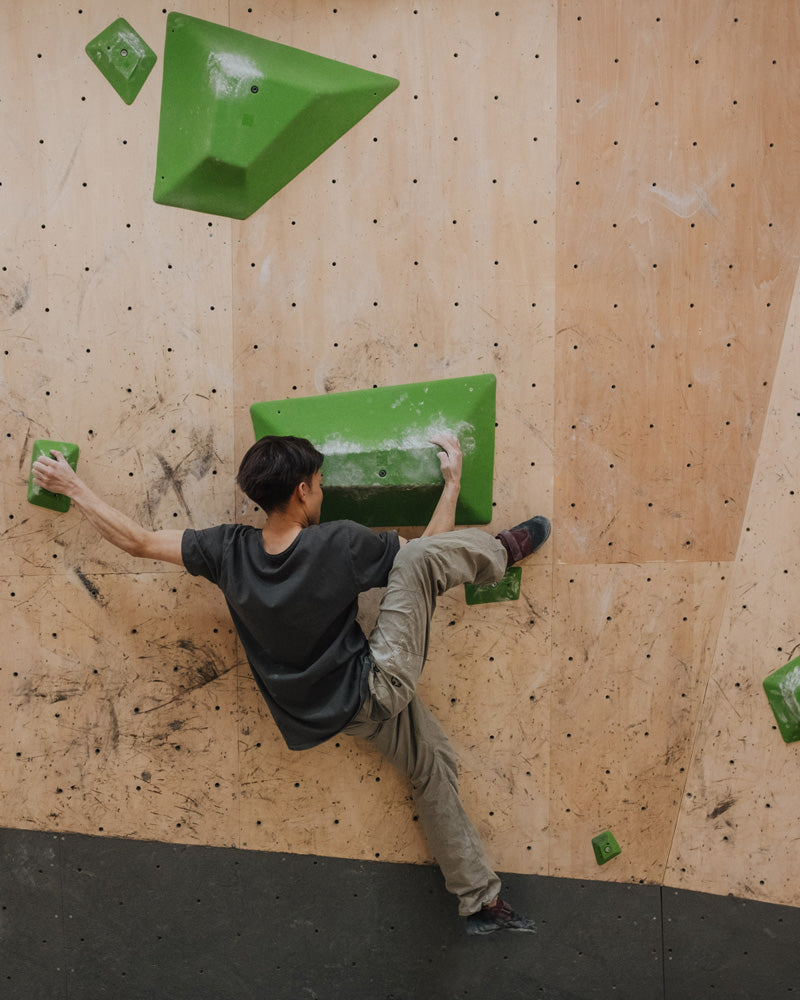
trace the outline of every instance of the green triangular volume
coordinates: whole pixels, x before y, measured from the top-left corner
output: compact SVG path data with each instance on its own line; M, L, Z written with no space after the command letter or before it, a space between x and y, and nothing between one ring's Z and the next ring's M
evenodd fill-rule
M161 108L154 199L157 203L240 219L247 218L397 88L398 80L176 12L167 17Z

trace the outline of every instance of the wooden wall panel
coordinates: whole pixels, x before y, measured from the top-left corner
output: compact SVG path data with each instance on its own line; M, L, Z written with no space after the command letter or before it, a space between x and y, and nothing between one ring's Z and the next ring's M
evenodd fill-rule
M9 651L0 674L0 703L3 719L0 797L4 825L184 842L237 844L237 695L234 636L217 596L198 582L179 574L106 574L95 577L93 594L76 576L53 573L4 579L0 595Z
M562 531L558 554L566 563L731 559L735 551L793 284L800 234L791 165L797 153L797 87L790 84L800 28L800 16L794 3L664 5L657 2L588 4L570 0L559 7L559 106L558 269L557 512Z
M726 567L716 564L577 566L559 568L554 603L558 611L553 627L552 684L550 739L551 769L551 820L548 832L551 873L586 878L598 873L591 838L611 828L624 853L603 871L603 877L660 883L667 863L675 821L682 798L696 727L701 714L727 590Z
M730 570L730 587L718 652L712 670L706 711L699 727L667 874L668 884L800 906L800 885L795 864L796 842L798 744L783 743L762 687L763 679L800 652L800 626L797 615L800 592L800 489L800 462L797 445L800 416L800 288L798 284L779 363L736 562Z
M62 516L27 504L24 496L33 439L64 438L80 445L79 471L105 497L152 528L199 524L233 517L230 222L175 212L152 204L161 71L160 62L132 107L126 107L83 52L85 44L112 19L102 5L41 5L3 10L1 71L5 144L0 156L3 233L0 255L0 330L2 334L2 545L0 549L0 592L9 651L0 670L2 715L2 824L181 841L229 844L238 842L235 783L237 754L235 643L219 597L166 565L144 566L105 543L73 512ZM160 52L164 29L161 8L139 3L128 15L135 28ZM197 14L216 16L220 5L196 4Z
M3 507L12 526L2 550L0 573L27 573L80 564L84 570L134 569L135 564L101 543L74 518L54 518L27 504L16 475L27 476L31 442L38 437L75 441L82 449L81 467L108 498L153 527L207 522L233 503L230 485L232 380L230 350L230 222L174 211L152 204L152 189L160 95L160 63L131 107L124 104L82 51L85 44L109 23L101 5L66 11L56 6L41 5L23 14L3 12L11 22L3 32L2 87L17 99L4 105L5 129L10 138L2 154L3 236L0 307L3 335L4 468L14 467L16 476L3 478ZM164 15L147 4L130 13L131 23L160 52ZM217 8L210 4L196 8L210 17Z

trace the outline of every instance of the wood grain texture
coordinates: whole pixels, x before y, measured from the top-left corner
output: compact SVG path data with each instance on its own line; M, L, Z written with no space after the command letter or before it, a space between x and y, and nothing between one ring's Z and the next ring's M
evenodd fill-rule
M563 531L559 557L573 563L732 559L735 554L800 251L796 195L789 180L797 147L797 87L791 85L791 48L800 33L796 5L780 2L761 7L723 2L667 8L649 0L641 4L563 2L559 8L559 150L557 292L557 511Z

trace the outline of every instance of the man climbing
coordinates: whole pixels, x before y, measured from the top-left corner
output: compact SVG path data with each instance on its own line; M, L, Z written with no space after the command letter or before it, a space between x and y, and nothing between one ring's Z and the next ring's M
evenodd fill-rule
M495 536L475 528L455 530L455 512L460 489L462 454L455 436L435 437L444 483L441 496L422 538L407 542L395 532L374 532L349 520L320 523L323 455L305 438L264 436L247 451L237 473L238 486L267 514L264 528L228 524L201 530L147 530L105 502L82 481L59 452L37 460L32 468L37 486L68 496L104 538L133 556L175 563L221 587L258 686L287 745L296 751L313 747L342 732L367 740L411 781L416 808L432 851L471 934L487 934L500 929L533 932L536 926L499 898L500 880L490 867L477 832L464 811L458 795L456 756L438 723L415 691L426 659L430 623L438 596L458 584L498 582L508 567L542 546L551 531L546 517L535 517ZM367 640L356 620L359 593L377 587L386 587L374 631Z

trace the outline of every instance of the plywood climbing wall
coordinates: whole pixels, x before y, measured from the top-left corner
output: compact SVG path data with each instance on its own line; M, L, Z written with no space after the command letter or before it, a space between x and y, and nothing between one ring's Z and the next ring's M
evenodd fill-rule
M800 17L790 0L660 4L656 0L410 3L369 10L351 3L186 0L184 12L399 78L400 88L244 223L155 205L152 200L166 8L134 0L121 12L160 57L136 102L126 107L85 55L83 46L112 19L103 4L46 2L0 14L3 148L0 152L3 471L0 588L7 639L0 663L0 825L409 862L430 861L403 783L365 748L344 738L299 755L284 749L244 662L219 594L168 566L138 563L103 544L75 512L56 516L24 501L31 441L56 436L81 445L80 471L99 492L150 527L200 526L259 517L232 485L238 459L252 439L249 403L490 372L498 377L494 528L539 512L554 517L553 541L525 565L519 602L467 607L462 592L446 596L435 622L423 691L460 751L464 799L501 870L670 884L798 904L800 888L787 863L798 800L792 776L797 752L775 733L759 682L797 646L799 544L796 497L798 208L796 183ZM623 851L599 869L590 838L610 827Z

